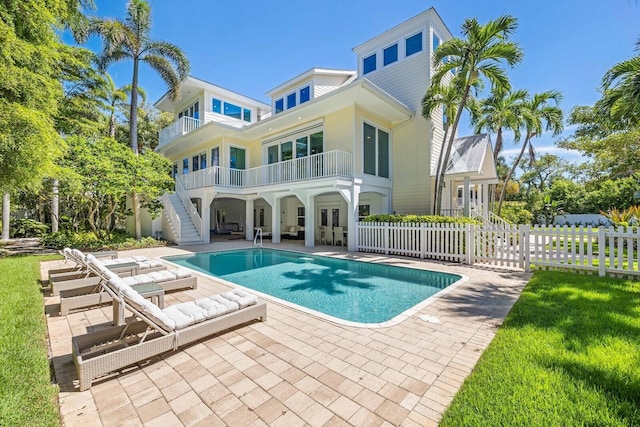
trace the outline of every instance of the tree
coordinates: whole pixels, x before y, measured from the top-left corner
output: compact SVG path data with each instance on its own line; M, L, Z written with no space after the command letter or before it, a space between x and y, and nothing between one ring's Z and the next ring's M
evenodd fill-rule
M521 109L528 94L525 90L510 91L506 91L495 88L491 93L489 97L479 102L476 108L471 108L471 120L475 127L475 132L479 134L483 131L496 134L495 144L493 152L494 161L496 162L503 148L503 130L509 130L514 132L514 141L518 141L521 137L522 117Z
M3 216L8 215L9 205L9 193L38 186L51 170L60 151L61 141L54 127L54 118L63 95L62 85L60 81L61 69L69 60L70 49L64 48L56 31L66 24L80 20L79 8L87 2L71 0L43 0L39 1L5 0L0 5L0 94L0 192L3 196ZM3 224L3 239L9 239L7 224Z
M522 51L516 43L508 41L508 37L514 32L517 26L517 20L510 16L502 16L484 25L480 25L475 18L465 20L462 26L462 32L466 39L454 38L444 42L434 51L433 62L435 71L430 87L441 86L451 72L455 72L455 78L462 94L452 125L452 129L443 159L443 165L448 164L455 136L460 120L461 115L466 106L472 87L481 85L484 79L488 79L492 86L504 90L510 90L509 80L504 70L500 65L504 62L513 67L522 59ZM446 168L442 167L436 191L435 213L440 211Z
M526 133L525 140L519 153L507 175L500 194L497 211L498 216L500 213L504 199L507 186L526 150L529 149L531 162L536 161L533 152L532 138L540 136L545 131L551 131L553 135L558 135L563 129L563 112L557 105L560 101L562 97L560 92L553 90L536 94L524 104L523 115L525 121Z
M80 35L79 40L84 41L91 34L99 34L103 41L103 48L98 60L98 64L101 70L105 71L111 64L125 60L131 60L133 64L130 110L130 147L136 154L138 150L137 118L139 67L141 62L147 64L159 74L162 79L168 86L170 98L174 100L179 97L181 83L187 76L190 68L188 60L180 48L168 42L151 40L150 34L151 28L151 7L145 0L130 0L127 5L127 12L125 20L111 19L93 19L88 27Z
M636 43L635 51L639 54L632 58L617 64L607 71L602 81L602 86L604 93L602 98L598 103L599 108L608 113L612 119L624 125L625 124L634 127L640 125L640 38Z

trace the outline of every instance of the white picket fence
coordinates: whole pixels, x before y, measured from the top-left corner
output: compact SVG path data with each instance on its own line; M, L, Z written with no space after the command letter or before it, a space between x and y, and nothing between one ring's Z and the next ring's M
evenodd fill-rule
M404 223L373 223L359 222L356 226L358 251L458 262L469 264L486 264L520 268L527 271L533 268L596 272L600 275L640 276L640 257L638 250L640 243L640 230L627 229L571 227L545 227L522 225L495 225Z

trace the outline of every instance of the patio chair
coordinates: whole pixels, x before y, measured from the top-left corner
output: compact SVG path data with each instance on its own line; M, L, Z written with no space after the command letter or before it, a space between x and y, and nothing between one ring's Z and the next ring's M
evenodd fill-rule
M265 322L267 318L266 304L250 294L237 290L181 303L162 309L144 298L124 282L121 278L107 271L110 280L104 283L104 288L139 319L121 326L112 327L72 338L72 357L78 373L80 392L89 389L94 379L169 351L248 322L258 319Z
M76 249L70 249L70 256L76 264L82 266L79 270L69 273L57 275L53 275L49 274L49 282L54 296L59 295L61 291L96 285L100 283L100 277L90 270L87 261L88 256L96 257L90 254L86 255L82 252ZM132 257L104 260L101 262L105 265L112 271L123 277L132 276L136 275L141 272L148 273L166 270L167 266L158 260L152 260L145 256L132 256Z
M335 245L339 243L340 241L340 245L344 246L345 241L344 236L344 231L343 227L333 227L333 244Z
M105 272L114 273L104 268L104 264L100 265L100 261L91 255L87 255L87 261L90 269L95 275L89 279L97 279L96 283L65 289L60 291L60 309L61 315L66 316L70 310L85 308L113 302L110 294L104 290L103 283L108 280L112 275ZM188 288L193 289L197 289L197 277L186 269L175 269L153 272L132 276L122 278L123 282L129 286L154 283L164 290L165 292Z
M67 276L73 277L78 275L86 267L84 261L84 255L79 251L73 250L70 248L66 247L61 251L57 251L65 258L64 262L70 266L57 269L52 269L48 271L48 278L50 283L52 277L59 279L63 278ZM98 252L92 252L91 254L98 258L106 258L117 259L118 255L116 251L102 251ZM81 257L78 256L78 251L83 256Z

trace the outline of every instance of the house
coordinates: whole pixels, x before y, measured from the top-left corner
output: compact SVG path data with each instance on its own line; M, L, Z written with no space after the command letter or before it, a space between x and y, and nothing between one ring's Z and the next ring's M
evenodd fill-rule
M177 121L161 131L157 151L172 160L177 192L164 196L165 214L154 222L152 231L162 231L164 237L179 243L209 243L210 233L234 233L252 241L256 226L268 230L274 243L285 237L301 239L307 247L323 240L344 241L350 251L355 249L356 222L365 215L392 212L425 214L432 213L435 169L443 138L442 111L436 112L429 121L421 116L421 100L430 82L432 53L439 43L453 36L432 8L353 48L357 58L357 70L312 68L266 92L271 101L267 104L194 77L189 77L183 82L181 99L172 102L166 94L154 104L158 109L174 113ZM490 140L485 136L457 140L448 169L443 212L461 207L468 213L472 204L487 206L488 184L497 182ZM340 226L342 236L333 236L335 228Z

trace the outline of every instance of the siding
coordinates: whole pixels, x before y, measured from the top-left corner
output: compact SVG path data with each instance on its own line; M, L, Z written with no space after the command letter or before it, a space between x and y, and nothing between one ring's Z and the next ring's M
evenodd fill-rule
M313 81L313 98L316 98L326 94L340 87L347 79L345 76L337 76L319 75L315 75Z

